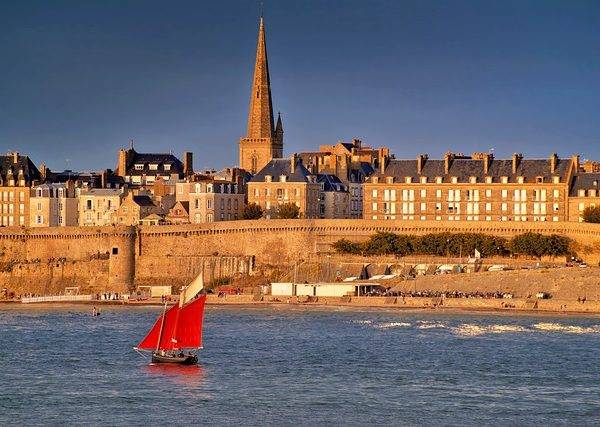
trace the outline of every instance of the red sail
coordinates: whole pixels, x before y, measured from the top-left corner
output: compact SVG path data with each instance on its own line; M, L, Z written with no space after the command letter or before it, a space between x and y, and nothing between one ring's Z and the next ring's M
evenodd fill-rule
M176 304L167 311L164 317L164 328L162 325L163 319L163 315L161 314L148 334L138 345L136 348L148 350L155 350L160 335L160 345L157 347L161 350L172 350L184 348L198 348L202 346L202 328L204 308L206 299L206 295L202 295L198 298L182 307Z
M198 348L202 347L202 329L205 303L206 299L206 295L202 295L190 302L179 309L179 316L174 333L172 341L173 348Z
M163 320L163 314L161 313L150 331L144 339L138 344L137 348L147 350L156 350L159 337L160 335L161 337L161 343L158 349L167 349L164 345L165 341L170 341L176 321L177 313L179 311L179 307L176 303L164 314L164 322L165 326L161 335L161 331Z

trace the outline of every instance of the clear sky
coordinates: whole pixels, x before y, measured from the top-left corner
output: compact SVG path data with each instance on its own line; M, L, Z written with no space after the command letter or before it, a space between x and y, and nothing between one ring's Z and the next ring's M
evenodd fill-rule
M509 156L517 150L529 157L547 157L553 150L564 156L579 152L583 157L600 159L600 0L492 0L392 0L292 0L265 0L265 14L270 71L275 113L280 110L284 121L286 154L357 137L372 146L388 145L398 158L412 158L423 151L436 158L448 150L467 153L494 149L497 156ZM138 152L194 151L196 169L238 164L238 140L245 132L258 25L259 2L224 0L203 1L105 0L0 0L0 152L16 149L55 170L115 168L118 149L134 139Z

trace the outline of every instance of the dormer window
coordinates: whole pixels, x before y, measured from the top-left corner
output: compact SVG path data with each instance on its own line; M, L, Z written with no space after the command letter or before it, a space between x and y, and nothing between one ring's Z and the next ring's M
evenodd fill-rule
M523 184L524 182L524 177L520 176L518 178L517 176L517 181L519 184Z
M281 182L285 182L283 183L287 182L287 176L285 175L281 175L279 181Z
M501 183L503 184L507 184L508 182L508 178L507 176L503 176L502 178L501 176Z
M412 177L408 176L406 177L405 178L405 183L410 184L412 181ZM389 177L388 180L391 178L394 179L391 177ZM392 183L390 182L388 181L388 183Z
M267 175L265 177L265 182L269 182L268 183L272 182L272 176L268 175Z
M554 176L553 179L553 183L555 184L559 184L560 182L560 177L558 176Z
M493 180L494 179L490 176L488 176L485 178L485 182L488 184L492 184Z
M208 193L212 193L213 191L213 184L207 184L206 188L206 192Z
M378 183L379 180L378 177L373 177L372 179L372 183Z
M458 182L458 178L456 177L451 177L451 183L456 184Z
M476 184L477 182L477 177L473 176L472 175L469 179L469 182L472 184Z
M134 165L135 170L143 170L144 168L144 164L135 164L135 167Z
M537 178L536 176L536 183L542 183L544 182L544 178L542 176L538 176Z
M386 183L390 184L394 183L394 177L386 177Z
M38 197L42 197L42 189L40 188L39 187L36 191L36 196Z
M580 189L578 192L578 196L581 197L585 197L585 193L586 193L585 189Z
M195 184L195 193L201 193L202 191L202 189L201 184Z
M420 176L420 181L422 184L426 184L427 182L427 178L426 176L422 176L421 178Z
M443 180L442 177L436 177L436 183L438 184L442 184Z
M171 164L164 164L164 166L163 166L165 171L170 171L171 169Z
M158 164L150 164L149 167L150 170L158 170Z

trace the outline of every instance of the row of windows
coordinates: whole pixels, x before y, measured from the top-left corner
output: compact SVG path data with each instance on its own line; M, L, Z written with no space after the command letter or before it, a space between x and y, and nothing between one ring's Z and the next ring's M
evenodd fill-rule
M239 208L239 203L238 199L233 200L233 203L231 199L227 199L227 200L226 204L224 199L220 199L220 209L225 209L225 204L227 207L227 209L232 209L238 210ZM207 199L206 202L206 209L213 209L213 200L211 199ZM194 205L195 209L199 209L201 208L200 203L201 203L200 199L195 199L194 201Z
M421 176L418 180L414 180L412 176L404 177L403 182L409 184L416 183L425 184L429 183L444 184L444 179L440 176L436 177L432 180L427 179L429 177ZM481 183L492 184L494 183L509 184L509 177L505 176L500 177L500 180L494 181L493 177L489 176L485 177L484 181L478 181L477 177L471 176L467 182L471 184ZM403 181L397 181L395 177L388 177L390 176L384 178L383 182L390 184ZM460 181L457 176L450 177L449 183L456 184ZM535 177L535 183L542 183L546 182L543 176ZM553 176L551 182L555 184L560 184L560 176ZM525 183L525 177L519 176L517 179L516 183L521 184ZM371 179L373 183L379 183L379 177L372 177Z
M2 201L7 202L13 202L15 199L15 191L9 191L5 190L1 192ZM21 203L25 200L25 192L23 191L19 191L18 194L18 198Z
M404 200L412 201L415 200L415 195L419 194L421 199L427 198L428 194L428 189L422 189L418 191L413 189L404 189L400 190L392 189L385 189L381 191L378 189L372 189L371 194L374 199L378 198L381 195L384 201L396 201L398 195ZM446 194L446 201L460 201L463 194L466 201L479 201L482 194L487 198L492 198L495 192L491 189L482 190L474 189L461 190L457 189L450 189L445 192ZM516 189L510 192L506 189L501 189L500 194L502 199L508 199L510 194L512 200L517 201L527 201L528 191L524 189ZM548 198L548 193L546 189L534 189L529 192L532 201L546 201ZM561 193L559 189L553 189L552 193L553 199L560 199ZM442 189L435 189L435 197L439 199L443 198L444 192Z
M420 212L427 212L427 203L402 202L398 204L398 211L404 214L410 214L415 213L415 205L420 208ZM397 203L393 202L382 202L384 203L372 202L372 211L376 212L380 209L385 213L395 214L397 211ZM537 202L530 204L534 214L540 214L545 215L547 212L547 203L543 202ZM514 214L519 215L527 213L527 203L523 202L513 203L511 207ZM461 202L450 202L446 204L446 211L450 214L459 214L461 211ZM480 203L474 202L465 203L467 214L480 214ZM481 208L488 212L492 212L492 203L481 203ZM435 205L435 211L439 212L443 211L443 204L438 201ZM501 203L500 207L503 212L509 211L509 203ZM561 209L559 203L550 204L554 212L558 212Z
M144 170L145 165L146 164L140 163L134 165L134 169L139 171ZM159 164L155 164L151 163L152 164L148 164L149 171L150 170L158 170L159 166ZM164 164L162 165L164 170L167 171L171 170L171 164Z
M15 222L15 218L16 217L12 216L5 215L0 217L0 225L7 226L12 226L16 225ZM23 226L25 225L25 217L23 216L19 216L18 219L18 225Z

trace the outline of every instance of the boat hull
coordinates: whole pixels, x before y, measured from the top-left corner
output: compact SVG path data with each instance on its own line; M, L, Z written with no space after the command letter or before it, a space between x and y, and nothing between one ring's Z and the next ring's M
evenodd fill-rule
M152 363L162 363L173 364L190 365L197 364L199 358L195 355L186 355L182 356L174 355L161 355L157 353L152 353Z

